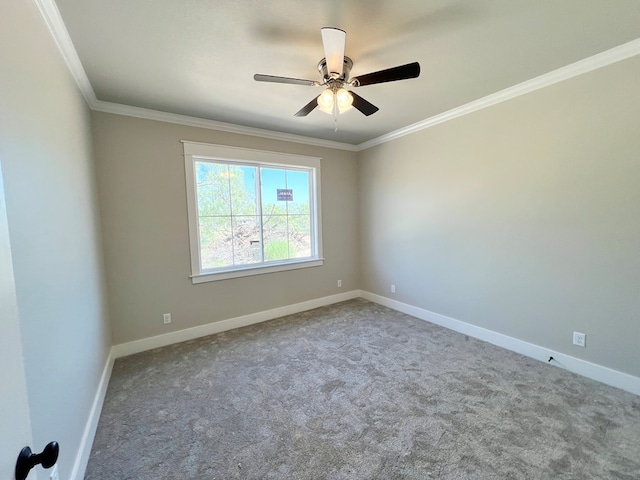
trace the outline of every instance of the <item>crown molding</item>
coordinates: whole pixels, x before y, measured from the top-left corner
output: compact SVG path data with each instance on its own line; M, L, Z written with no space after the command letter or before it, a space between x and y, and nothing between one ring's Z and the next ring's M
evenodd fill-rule
M50 32L66 64L88 105L91 110L184 125L258 137L329 148L351 151L357 151L357 146L352 144L256 128L232 124L200 118L119 104L98 100L63 21L58 8L54 0L33 0Z
M592 71L624 60L635 56L640 55L640 38L639 38L563 67L510 87L434 116L357 145L357 151L362 151L367 149L431 127L503 102L561 82Z
M631 41L542 75L407 126L356 145L311 137L231 124L222 122L102 101L98 100L82 65L54 0L33 0L41 14L53 38L90 109L97 111L215 130L258 137L350 151L361 151L402 137L460 117L555 84L635 56L640 55L640 38Z
M97 98L84 69L61 16L58 8L54 0L33 0L50 32L69 70L80 90L90 108L97 100Z
M90 107L95 111L103 112L182 125L215 130L230 133L248 135L256 137L271 139L322 147L351 151L357 151L356 145L311 137L244 126L184 115L170 113L149 109L96 100Z

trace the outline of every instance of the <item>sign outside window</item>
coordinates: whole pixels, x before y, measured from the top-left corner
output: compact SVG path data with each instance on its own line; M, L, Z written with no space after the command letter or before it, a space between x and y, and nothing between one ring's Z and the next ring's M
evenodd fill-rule
M277 189L277 200L280 201L293 201L293 189Z

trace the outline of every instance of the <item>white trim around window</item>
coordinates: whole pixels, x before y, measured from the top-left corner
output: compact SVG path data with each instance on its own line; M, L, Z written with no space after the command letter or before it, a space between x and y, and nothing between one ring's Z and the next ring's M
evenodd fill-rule
M320 158L187 141L182 141L184 153L191 264L191 279L194 284L212 281L305 268L321 266L324 261L322 254L320 183ZM257 243L256 259L246 261L225 260L220 264L211 264L211 254L203 243L201 235L208 236L202 226L207 220L199 209L201 195L198 184L199 167L226 168L225 164L231 168L257 171L254 195L255 211L258 226L256 230L259 240L250 243ZM304 252L295 254L289 253L274 260L265 254L265 237L263 227L261 169L294 173L302 171L304 178L308 178L308 192L301 192L309 199L305 221L309 221L307 240L309 245ZM218 217L233 222L235 218L232 212Z

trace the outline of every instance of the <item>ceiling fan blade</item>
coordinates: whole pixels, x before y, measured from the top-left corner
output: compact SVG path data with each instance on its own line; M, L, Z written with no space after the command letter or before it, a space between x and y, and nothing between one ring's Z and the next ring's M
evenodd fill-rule
M349 82L352 86L356 87L401 80L413 78L417 78L420 74L420 66L418 62L414 62L408 64L387 69L355 77Z
M299 117L306 116L318 106L318 102L317 101L318 97L315 97L315 98L296 113L295 114L296 117Z
M349 92L353 97L353 101L352 106L354 107L366 116L369 116L377 112L380 109L363 98L352 91Z
M328 74L336 73L339 78L342 74L343 70L344 54L346 39L346 32L336 28L326 27L321 29L323 43Z
M254 80L264 82L291 84L310 86L317 86L321 84L315 81L309 80L286 77L268 75L258 74L254 74Z

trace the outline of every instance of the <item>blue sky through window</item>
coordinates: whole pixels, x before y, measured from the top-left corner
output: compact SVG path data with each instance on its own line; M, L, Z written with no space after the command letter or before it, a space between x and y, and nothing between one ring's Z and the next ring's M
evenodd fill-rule
M293 202L303 204L309 204L309 173L303 171L263 168L261 180L262 186L262 194L263 204L277 203L277 189L293 189ZM248 189L252 189L255 181L254 175L254 171L248 172L252 169L247 168L245 172L244 179L245 184Z

